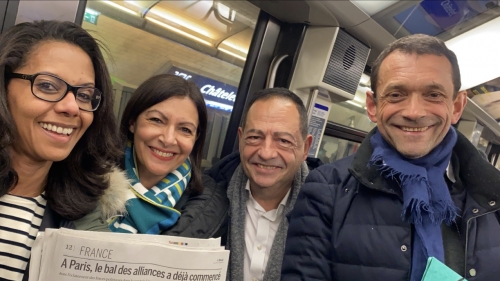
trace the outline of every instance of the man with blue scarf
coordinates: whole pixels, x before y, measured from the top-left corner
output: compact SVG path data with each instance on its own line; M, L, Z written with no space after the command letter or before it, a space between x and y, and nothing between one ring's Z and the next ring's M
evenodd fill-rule
M470 141L450 125L458 123L467 100L465 92L460 91L461 84L457 58L440 39L420 34L402 38L389 45L380 55L372 67L371 82L372 91L368 91L366 102L368 117L378 125L368 135L355 154L331 164L321 166L309 174L289 217L290 223L282 270L282 280L391 281L421 281L429 258L434 258L445 264L452 270L471 281L500 280L500 179L500 172L482 158Z

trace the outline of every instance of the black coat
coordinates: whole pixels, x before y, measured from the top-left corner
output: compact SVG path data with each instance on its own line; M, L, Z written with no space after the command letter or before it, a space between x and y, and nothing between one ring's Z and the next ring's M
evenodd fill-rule
M227 199L226 190L217 186L212 178L206 175L202 175L203 190L201 194L195 195L185 192L174 207L182 213L175 225L162 233L163 235L180 236L194 238L205 238L220 237L219 230L224 222L229 208L229 200Z
M401 190L397 184L391 180L382 177L375 167L368 167L367 163L373 152L369 139L370 134L361 145L356 154L331 164L324 165L309 174L301 190L293 210L289 217L290 223L282 271L282 280L290 281L297 280L369 281L400 281L409 280L411 268L413 226L403 221L401 217L403 203ZM459 260L460 274L465 276L469 281L487 281L500 280L500 172L482 158L469 141L458 132L458 139L454 148L451 161L455 183L450 184L450 190L462 190L461 206L463 211L456 226L451 225L452 232L443 231L446 263L451 266Z

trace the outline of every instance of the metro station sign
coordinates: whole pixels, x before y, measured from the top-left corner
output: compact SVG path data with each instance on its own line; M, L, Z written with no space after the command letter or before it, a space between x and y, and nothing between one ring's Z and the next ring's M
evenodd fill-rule
M228 105L232 107L235 101L237 91L237 87L200 75L193 73L177 67L173 66L167 73L176 75L185 79L191 81L196 84L199 88L204 97L208 101L212 101Z

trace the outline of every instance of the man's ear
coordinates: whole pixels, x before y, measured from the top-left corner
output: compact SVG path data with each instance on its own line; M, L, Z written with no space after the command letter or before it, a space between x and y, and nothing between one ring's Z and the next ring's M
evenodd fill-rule
M369 118L372 122L377 123L376 111L376 105L377 101L376 100L375 93L371 91L367 91L366 94L366 108L367 114Z
M241 139L243 136L243 128L239 127L238 128L238 146L241 150L241 146L243 145L243 141L242 143Z
M453 108L451 124L456 124L459 120L465 108L467 101L467 95L466 91L459 91L453 103Z
M304 146L303 161L305 161L308 155L311 145L312 145L313 137L312 135L307 135L307 136L304 142Z

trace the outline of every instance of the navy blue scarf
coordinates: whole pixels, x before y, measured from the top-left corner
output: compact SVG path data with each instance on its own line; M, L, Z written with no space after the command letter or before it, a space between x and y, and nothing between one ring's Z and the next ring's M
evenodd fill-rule
M452 200L444 176L451 157L452 151L457 139L456 131L452 126L441 143L428 154L418 159L408 159L401 155L390 145L386 142L378 131L369 139L374 150L369 164L377 167L383 177L394 179L399 182L402 189L404 203L403 207L402 216L405 221L414 224L416 235L414 236L411 275L411 281L420 281L424 272L428 257L434 257L444 263L444 249L441 230L442 221L450 224L454 221L457 214L457 209Z

